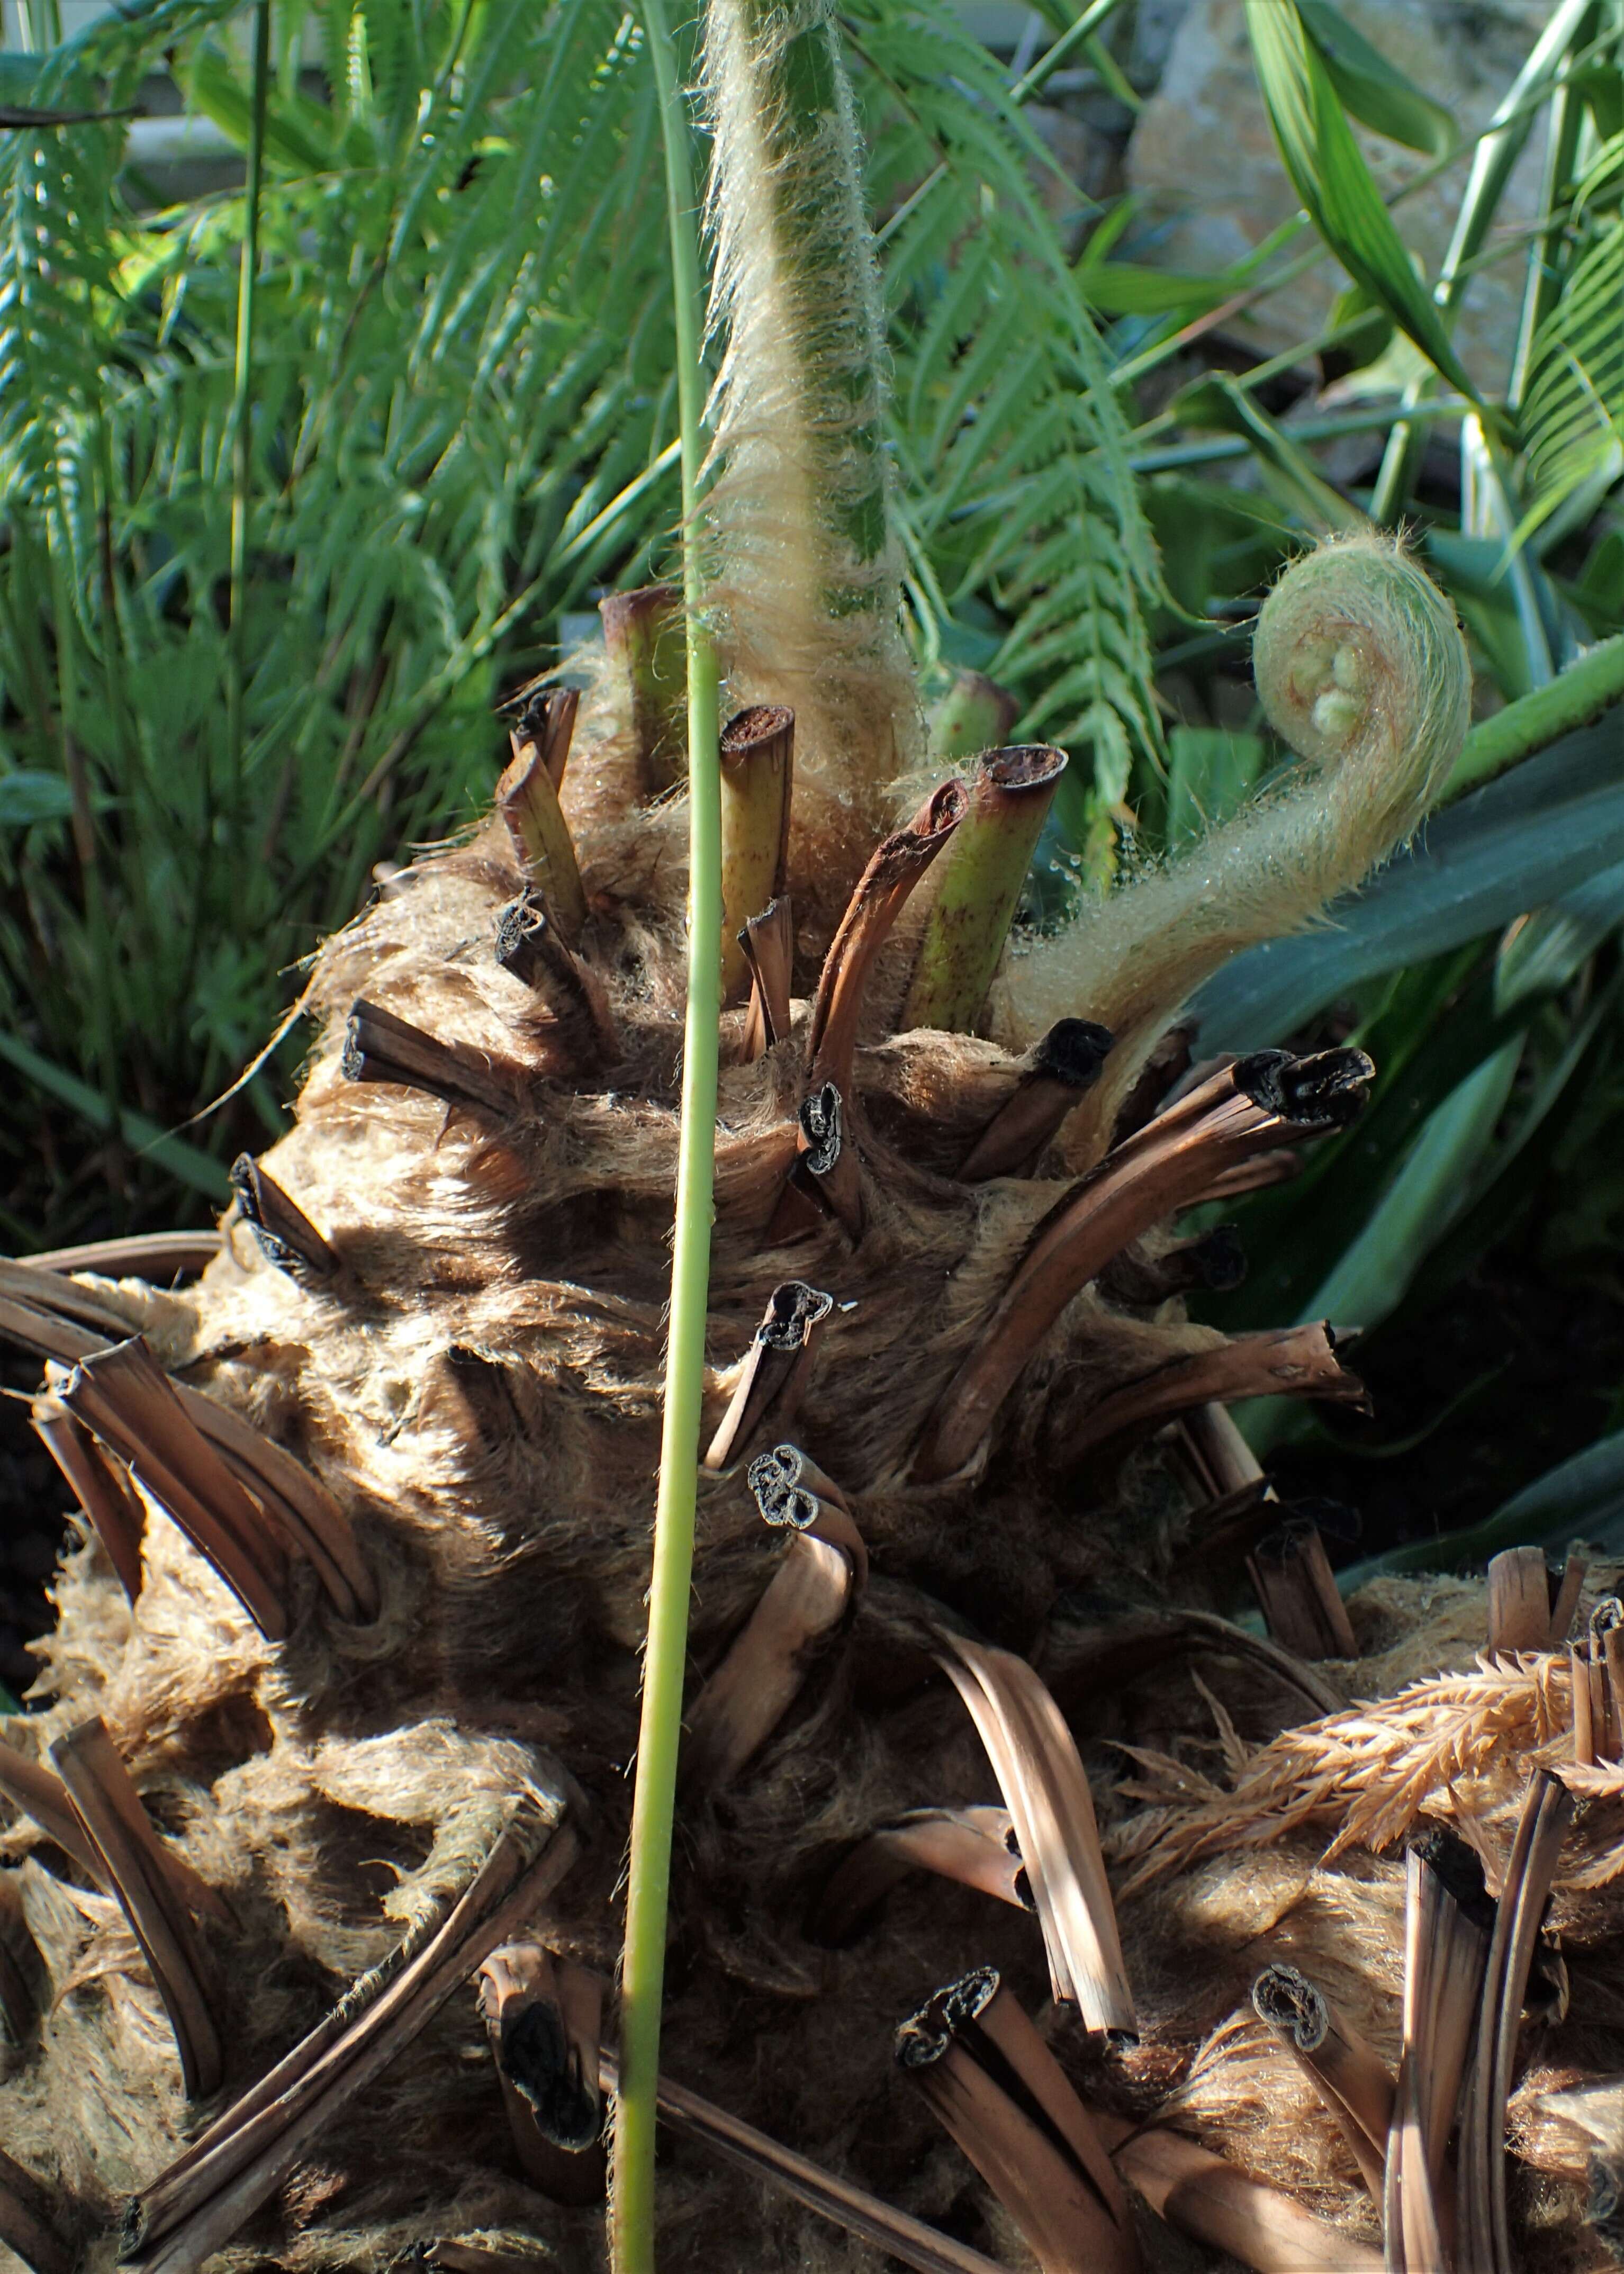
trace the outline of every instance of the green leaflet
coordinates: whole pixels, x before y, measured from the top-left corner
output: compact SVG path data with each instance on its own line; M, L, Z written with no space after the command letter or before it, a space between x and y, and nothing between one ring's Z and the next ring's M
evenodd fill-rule
M1608 1555L1624 1551L1624 1432L1606 1436L1527 1486L1482 1524L1427 1541L1411 1543L1347 1568L1338 1575L1338 1585L1348 1595L1378 1577L1407 1572L1480 1570L1490 1558L1507 1547L1533 1544L1558 1553L1576 1539Z
M1619 317L1624 297L1624 135L1605 143L1574 195L1571 215L1578 249L1562 290L1534 335L1521 419L1526 458L1528 507L1518 533L1522 538L1539 527L1592 478L1615 478L1624 462L1624 334Z
M1475 403L1477 392L1455 354L1434 302L1420 282L1344 117L1331 75L1304 27L1296 0L1247 0L1247 19L1258 75L1282 162L1312 221L1351 276L1392 315L1449 383Z
M1445 155L1456 146L1460 132L1452 114L1414 86L1327 0L1297 0L1298 13L1346 110L1372 130L1411 148L1435 155Z
M131 1109L118 1109L117 1115L99 1094L12 1035L0 1032L0 1059L67 1106L98 1130L109 1131L117 1125L119 1136L135 1152L148 1157L186 1186L223 1207L232 1195L224 1165Z

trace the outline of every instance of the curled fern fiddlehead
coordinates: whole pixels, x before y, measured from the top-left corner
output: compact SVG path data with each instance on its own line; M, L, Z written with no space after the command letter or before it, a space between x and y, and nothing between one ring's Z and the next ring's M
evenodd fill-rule
M1253 645L1258 689L1271 723L1303 762L1184 854L1124 886L1069 930L1011 961L996 1020L1001 1035L1025 1044L1062 1015L1086 1014L1118 1035L1109 1073L1075 1118L1074 1149L1099 1151L1126 1087L1184 999L1233 953L1299 929L1381 862L1415 828L1458 755L1469 721L1471 668L1449 603L1396 542L1372 531L1333 538L1289 568L1263 605Z

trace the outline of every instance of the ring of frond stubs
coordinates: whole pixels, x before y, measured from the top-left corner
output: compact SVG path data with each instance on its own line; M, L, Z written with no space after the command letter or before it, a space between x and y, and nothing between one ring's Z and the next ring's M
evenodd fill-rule
M119 1741L206 1785L196 1731L232 1706L266 1752L209 1834L252 1906L265 1791L309 1833L286 1875L312 1962L370 1965L387 1949L387 1920L336 1930L349 1816L417 1824L427 1848L400 1858L393 1917L432 1917L489 1847L500 1790L583 1788L613 1818L624 1807L657 1457L683 1008L680 608L664 590L605 607L606 673L583 709L568 688L532 691L518 709L493 817L463 846L420 859L321 954L308 1003L323 1027L290 1133L260 1161L239 1163L222 1252L186 1294L9 1270L0 1327L54 1363L41 1427L109 1555L100 1576L79 1558L64 1580L48 1735L104 1714ZM1262 1392L1359 1397L1323 1327L1229 1338L1185 1321L1182 1295L1234 1276L1234 1240L1180 1234L1180 1213L1290 1172L1302 1145L1357 1112L1372 1069L1358 1051L1265 1052L1195 1066L1170 1020L1204 954L1160 965L1159 991L1077 992L1015 1051L974 1035L1065 754L1028 744L981 751L876 847L842 911L816 905L816 844L790 832L796 769L819 766L781 704L740 712L723 734L724 1028L694 1653L690 1757L755 1767L726 1858L701 1815L689 1825L696 1868L746 1881L932 1798L870 1731L834 1731L838 1683L782 1742L785 1772L762 1750L811 1645L848 1631L951 1675L984 1736L1032 1669L950 1629L1025 1645L1065 1588L1094 1572L1123 1461L1173 1419ZM1056 1902L1032 1826L1019 1889L1002 1834L951 1811L898 1838L946 1842L1020 1910ZM568 1913L582 1954L612 1971L618 1821L569 1882ZM808 1995L783 1931L695 1928L735 1979ZM1268 924L1260 885L1288 802L1294 844L1311 828L1302 785L1261 807L1245 921L1252 936L1302 919L1301 875ZM1086 924L1099 971L1131 965L1150 879ZM210 2041L184 1966L160 1981L191 2082L210 2074ZM1132 2010L1109 1954L1080 1994L1093 2027L1131 2029ZM1357 847L1361 870L1414 817L1413 779ZM187 1538L147 1525L132 1485L142 1464ZM286 2044L286 1998L267 1991L248 2035L257 2048ZM1318 861L1320 893L1351 881L1345 844ZM187 1595L196 1550L232 1592ZM1116 1946L1101 1875L1097 1947ZM1079 1767L1065 1805L1093 1822ZM1134 1079L1118 1077L1125 1006Z

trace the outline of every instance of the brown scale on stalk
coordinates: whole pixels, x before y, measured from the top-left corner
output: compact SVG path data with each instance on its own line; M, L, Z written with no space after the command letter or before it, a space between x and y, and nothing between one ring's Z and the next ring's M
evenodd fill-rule
M7 1725L0 1981L16 2041L1 2088L0 2237L46 2274L124 2225L137 2265L383 2266L410 2248L452 2269L598 2248L598 2091L613 2092L613 1984L657 1451L682 1009L681 858L659 600L622 613L627 681L523 704L491 819L460 847L420 860L321 957L310 998L317 1036L290 1135L241 1164L220 1240L156 1254L202 1271L178 1293L120 1275L148 1249L74 1254L0 1270L0 1329L49 1368L36 1421L84 1511L43 1656L42 1710ZM1184 1292L1234 1278L1234 1246L1179 1230L1179 1216L1357 1113L1372 1070L1353 1050L1187 1067L1165 1051L1127 1087L1086 998L1019 1054L975 1036L1059 753L987 752L877 840L843 907L793 817L801 750L787 706L755 703L724 737L730 954L718 1119L708 1381L663 2106L676 2133L665 2264L836 2265L831 2224L918 2267L986 2268L1005 2231L978 2210L980 2247L941 2230L970 2180L936 2144L939 2114L1047 2266L1072 2263L1045 2176L1087 2207L1096 2263L1139 2262L1123 2182L1205 2245L1372 2263L1312 2211L1368 2218L1368 2190L1302 2206L1144 2116L1209 2025L1166 1991L1168 1912L1116 1910L1079 1729L1101 1690L1185 1652L1244 1662L1291 1722L1343 1702L1335 1680L1213 1615L1190 1552L1234 1525L1312 1649L1342 1647L1314 1544L1290 1532L1223 1408L1247 1395L1360 1396L1322 1326L1229 1339L1184 1318ZM914 2093L892 2078L887 2025L966 1968L986 1995ZM1528 1925L1499 1974L1500 2036L1477 2071L1477 2159L1502 2106ZM1054 1995L1065 2065L1089 2075L1086 2112L1022 2011ZM1096 1142L1076 1127L1114 1085L1122 1118ZM1137 1593L1131 1617L1082 1608L1098 1586ZM1161 1034L1177 993L1133 1015Z

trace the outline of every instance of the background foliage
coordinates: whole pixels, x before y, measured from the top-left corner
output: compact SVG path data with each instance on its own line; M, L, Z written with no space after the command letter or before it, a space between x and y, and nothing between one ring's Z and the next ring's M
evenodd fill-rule
M555 655L561 617L666 566L677 492L668 290L653 88L635 16L612 0L276 0L270 9L249 383L239 386L241 187L165 207L127 165L122 118L0 132L0 1050L11 1074L0 1098L0 1231L23 1249L208 1209L231 1153L280 1126L297 1035L216 1112L181 1127L240 1076L297 990L298 960L365 896L374 864L454 828L484 801L498 757L492 700ZM1229 274L1191 279L1148 266L1132 198L1084 199L1031 124L1030 104L1059 64L1083 60L1121 92L1132 0L1043 0L1049 31L1012 72L933 0L849 0L841 15L869 135L896 371L891 420L913 640L929 674L974 664L1019 692L1026 730L1073 749L1067 800L1034 877L1032 916L1048 921L1113 869L1176 847L1279 763L1250 696L1245 624L1272 573L1305 541L1362 513L1409 524L1470 629L1483 711L1539 689L1623 625L1624 94L1616 0L1562 0L1487 133L1471 141L1323 0L1252 0L1254 62L1301 217ZM1618 935L1624 900L1616 727L1604 724L1455 805L1337 931L1224 975L1203 1006L1208 1042L1349 1034L1368 1042L1382 1070L1373 1112L1293 1186L1246 1205L1253 1277L1214 1315L1249 1325L1318 1313L1374 1329L1368 1365L1396 1373L1464 1298L1532 1316L1534 1286L1590 1323L1559 1410L1404 1525L1478 1515L1554 1457L1618 1427L1624 1055ZM121 111L161 64L245 153L256 136L251 10L228 0L139 0L86 36L7 65L6 99L43 111ZM1453 169L1460 219L1438 275L1417 277L1354 127L1415 154L1408 185ZM1522 264L1525 313L1498 387L1474 394L1451 341L1464 283L1490 258ZM1308 263L1336 257L1352 283L1325 332L1262 362L1240 349L1245 311ZM1402 1393L1372 1435L1298 1420L1333 1482L1404 1434ZM1507 172L1530 134L1545 148L1543 209L1530 237L1495 233ZM1454 1444L1507 1382L1469 1348L1415 1426L1459 1395ZM1350 478L1323 445L1354 431L1377 439ZM243 572L232 584L233 482L245 508Z

